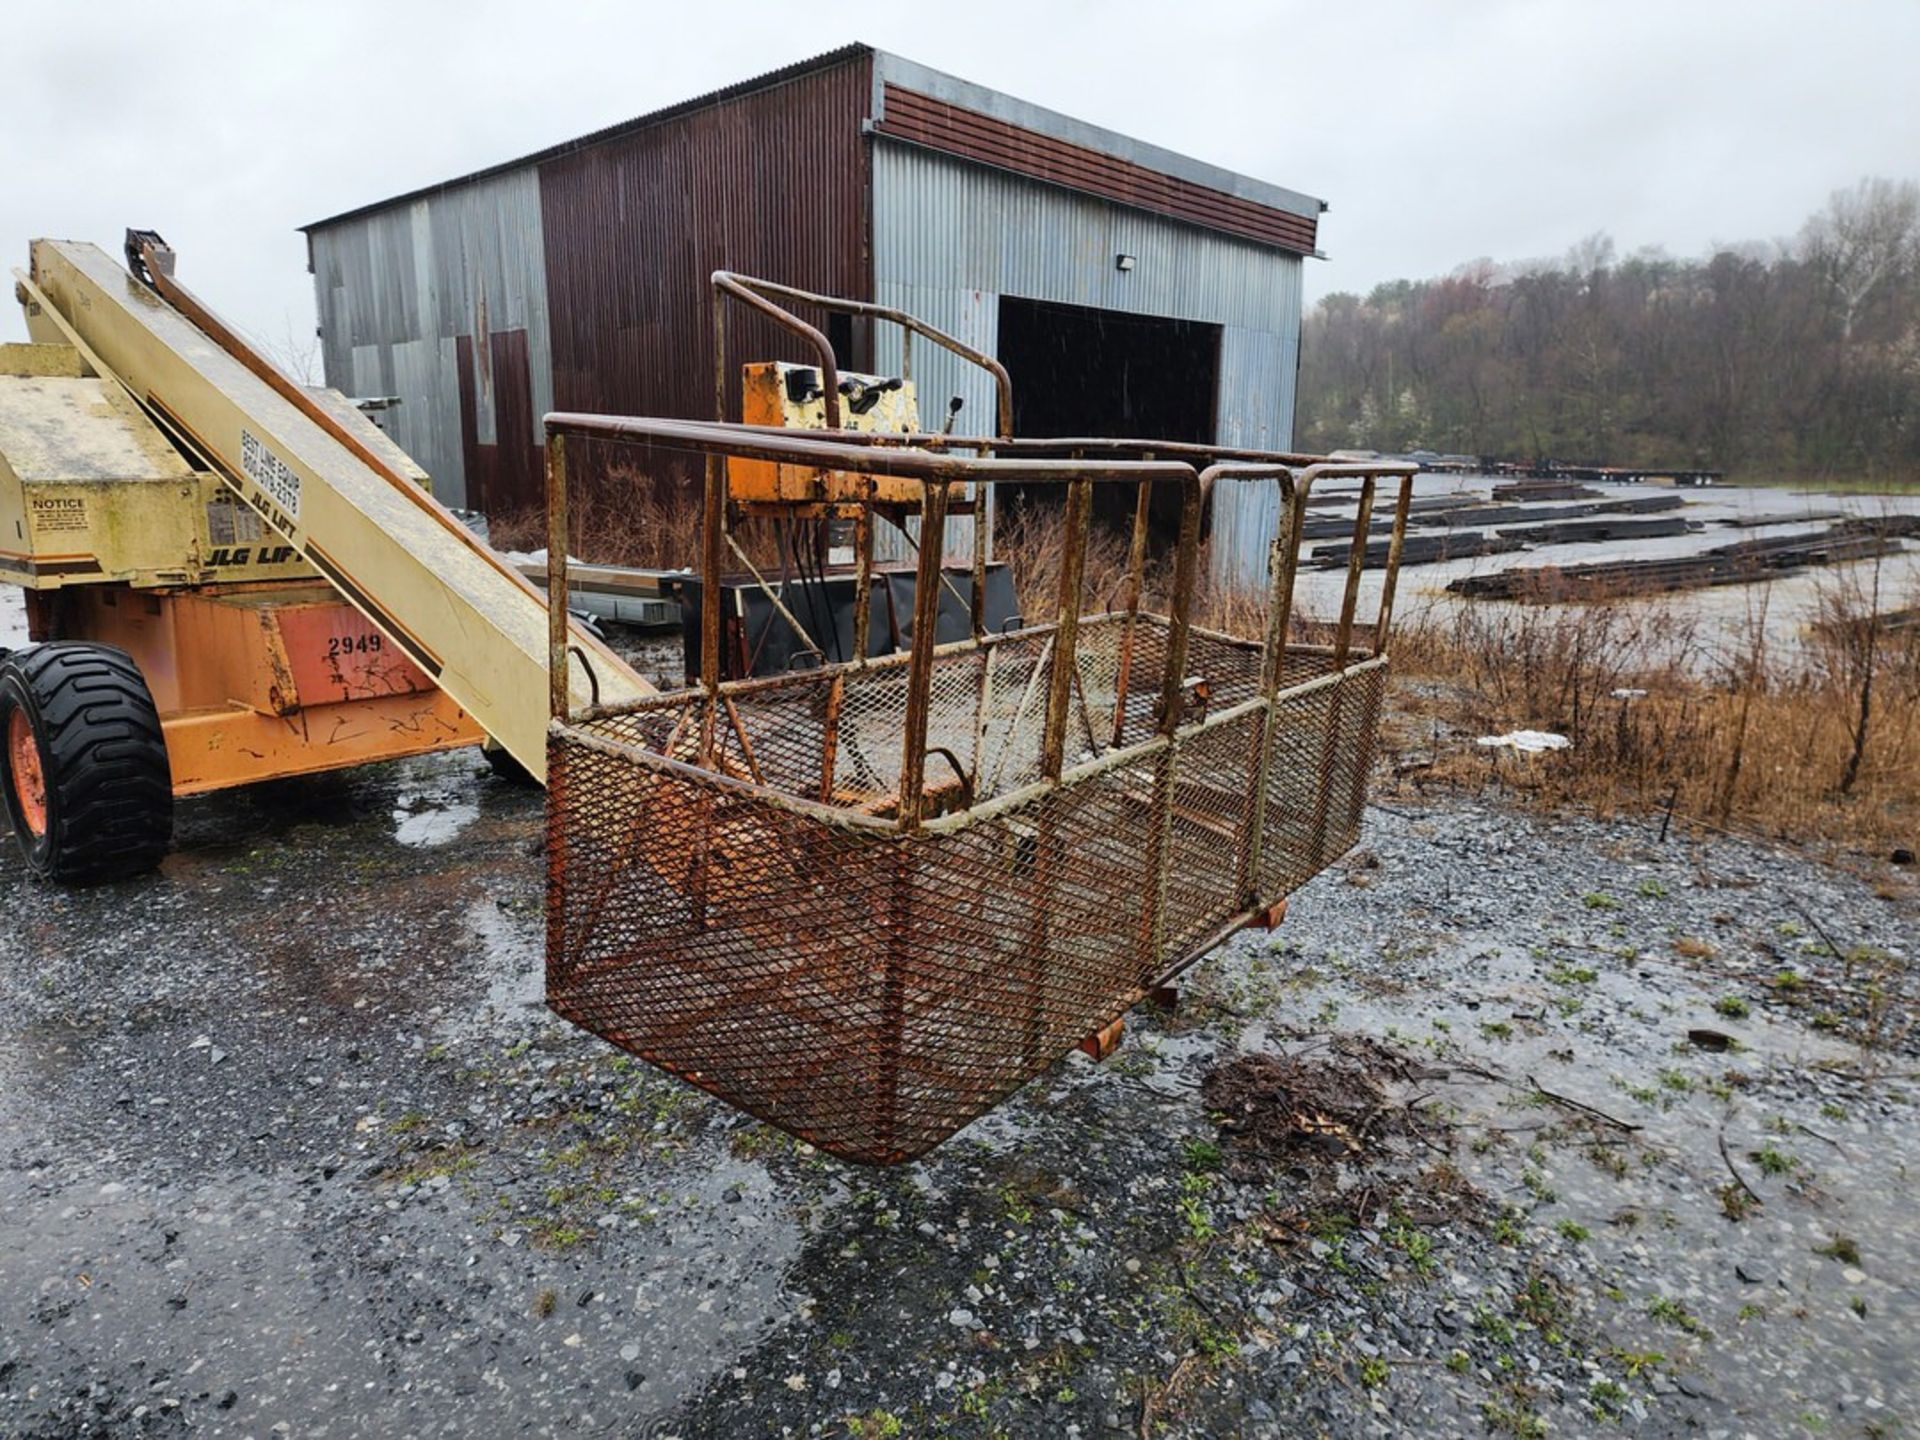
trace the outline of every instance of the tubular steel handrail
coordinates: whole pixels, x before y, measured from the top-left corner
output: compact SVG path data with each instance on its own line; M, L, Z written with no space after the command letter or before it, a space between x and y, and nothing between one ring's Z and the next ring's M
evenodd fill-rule
M795 462L917 480L924 485L915 595L936 598L914 608L900 801L902 825L911 831L918 823L924 778L926 713L934 660L942 548L925 537L941 535L953 484L1064 483L1068 490L1068 539L1060 583L1056 653L1071 660L1075 645L1093 482L1177 483L1183 496L1166 664L1159 710L1163 733L1177 725L1190 602L1196 580L1201 488L1198 472L1181 462L979 458L927 450L851 446L815 433L692 421L562 413L548 414L550 716L563 723L570 718L569 651L565 621L568 584L565 442L568 435L668 445L708 456L708 516L724 516L727 506L725 457ZM708 702L701 733L702 756L710 754L720 700L720 525L710 525L703 548L702 683ZM1071 663L1056 664L1050 677L1042 751L1043 771L1052 780L1061 774L1074 671Z
M1349 574L1342 604L1336 651L1337 658L1344 660L1357 606L1359 578L1364 566L1371 512L1379 478L1398 478L1402 481L1397 496L1381 599L1375 622L1374 652L1384 651L1392 610L1417 466L1409 462L1316 462L1299 473L1296 490L1295 534L1302 523L1314 483L1325 478L1359 478L1363 481L1349 556Z
M1032 453L1068 442L1014 442L1012 455L980 459L932 448L948 439L928 435L926 447L882 443L889 438L856 431L803 432L767 426L556 412L545 417L548 444L549 588L564 599L567 593L565 436L663 444L709 456L796 462L921 481L928 491L958 483L1060 483L1068 485L1068 551L1083 551L1088 520L1074 494L1075 481L1141 483L1140 512L1155 479L1179 483L1183 497L1171 615L1184 626L1196 578L1200 507L1219 480L1280 482L1284 518L1272 546L1267 666L1277 667L1290 618L1300 530L1312 488L1322 478L1358 478L1363 481L1335 645L1336 660L1343 662L1349 649L1377 479L1401 478L1375 634L1375 651L1385 649L1416 466L1406 462L1311 462L1295 474L1294 454L1214 463L1201 472L1177 460L1048 458ZM712 694L719 688L718 611L703 606L703 682ZM1127 610L1137 614L1144 557L1138 516L1130 561ZM563 680L550 686L551 715L564 721L571 700ZM1162 442L1084 442L1158 452ZM1069 602L1063 575L1062 614L1079 615L1077 585ZM706 584L716 583L721 569L716 555L708 555ZM921 566L938 563L938 546L921 545ZM562 644L563 628L552 624L553 644ZM565 676L564 654L555 650L556 668ZM1203 447L1182 446L1189 453L1219 453ZM711 655L705 630L713 630Z
M1249 768L1249 837L1238 857L1236 888L1244 905L1253 905L1263 846L1266 808L1255 800L1269 789L1279 709L1274 703L1279 691L1297 577L1300 539L1312 486L1327 476L1363 479L1362 494L1356 519L1334 650L1335 672L1345 670L1376 483L1381 476L1401 478L1381 606L1374 627L1373 656L1384 654L1395 580L1417 467L1409 463L1357 464L1314 462L1296 474L1285 464L1229 461L1210 465L1200 476L1203 493L1210 494L1217 481L1277 481L1280 492L1279 518L1269 560L1270 583L1260 685L1267 709ZM1324 733L1329 737L1337 733L1337 716Z
M940 330L905 311L877 303L819 294L771 281L722 270L710 277L715 291L716 419L724 422L725 357L722 295L737 299L805 339L821 359L827 430L841 430L837 357L826 335L772 301L775 296L821 309L894 323L909 335L918 334L989 373L996 380L998 436L1004 439L1012 435L1012 390L1010 373L996 357Z

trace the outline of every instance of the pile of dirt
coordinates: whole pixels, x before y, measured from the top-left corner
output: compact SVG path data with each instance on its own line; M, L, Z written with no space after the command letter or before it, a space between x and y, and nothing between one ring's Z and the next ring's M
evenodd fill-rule
M1318 1056L1262 1053L1241 1056L1208 1072L1201 1090L1208 1107L1220 1117L1220 1129L1246 1151L1274 1161L1334 1161L1362 1157L1384 1132L1398 1121L1402 1107L1392 1100L1379 1080L1360 1064Z
M1438 1119L1415 1109L1426 1096L1405 1094L1420 1081L1445 1077L1447 1069L1433 1067L1372 1037L1355 1034L1320 1035L1305 1049L1248 1053L1214 1067L1203 1079L1202 1095L1242 1160L1282 1164L1346 1163L1366 1166L1387 1156L1390 1140L1403 1137L1431 1138Z
M1444 1078L1448 1073L1369 1035L1339 1034L1315 1036L1304 1049L1244 1054L1214 1067L1203 1078L1202 1095L1228 1145L1224 1168L1233 1180L1267 1184L1278 1171L1291 1176L1290 1203L1268 1217L1280 1228L1304 1231L1336 1214L1358 1224L1391 1209L1423 1225L1467 1218L1484 1210L1484 1199L1451 1162L1452 1128L1426 1101L1432 1096L1420 1083Z

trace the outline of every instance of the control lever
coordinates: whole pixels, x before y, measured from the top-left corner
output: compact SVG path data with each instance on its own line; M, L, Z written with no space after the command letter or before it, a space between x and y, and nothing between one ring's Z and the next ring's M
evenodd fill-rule
M841 378L838 389L847 400L847 408L852 414L863 415L875 407L886 393L903 388L903 380L895 376L869 382L851 376Z
M786 371L786 391L789 404L801 406L822 398L824 394L820 371L816 368L796 367Z
M964 405L964 398L959 395L954 395L949 399L947 416L940 433L944 435L951 435L953 431L958 416Z

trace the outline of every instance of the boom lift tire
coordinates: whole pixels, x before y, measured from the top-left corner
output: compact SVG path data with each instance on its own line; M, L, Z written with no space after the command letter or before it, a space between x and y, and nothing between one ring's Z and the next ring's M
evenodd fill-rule
M482 753L496 778L510 785L523 788L536 786L540 783L522 763L497 741L490 737L482 744ZM608 637L599 620L592 612L578 608L570 608L568 614L596 639L607 643Z
M118 648L96 643L56 642L27 646L0 658L0 744L5 746L5 806L30 871L39 879L80 884L124 878L153 870L170 847L173 817L171 771L160 717L147 685L131 657Z
M497 779L513 786L524 788L537 786L539 782L532 775L505 747L490 738L482 744L482 754Z

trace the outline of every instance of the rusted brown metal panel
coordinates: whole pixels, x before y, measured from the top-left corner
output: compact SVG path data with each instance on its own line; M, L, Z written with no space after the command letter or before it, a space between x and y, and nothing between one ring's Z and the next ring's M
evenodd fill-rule
M875 129L881 134L1194 223L1302 253L1315 252L1317 223L1314 218L1271 207L1051 136L889 83L885 85L883 114Z
M544 451L536 440L527 331L519 329L493 332L489 338L492 377L495 388L496 487L484 494L481 508L490 514L507 514L539 507L544 499Z
M455 341L459 397L460 434L467 503L475 508L484 508L486 495L497 488L496 467L497 447L480 439L480 417L481 408L480 380L476 373L475 346L471 337L461 334Z
M864 299L872 293L866 238L865 146L860 130L871 101L871 55L855 51L838 63L545 160L539 169L555 407L590 412L713 419L711 272L738 269L815 291ZM738 307L728 316L730 356L805 359L789 334ZM738 374L730 377L730 415L738 403ZM589 478L598 466L593 455L580 459ZM806 317L826 328L824 313ZM683 483L694 472L675 466Z
M480 345L464 334L456 339L462 456L469 505L496 517L538 508L543 498L544 454L536 439L530 357L525 330L495 331ZM491 415L494 435L486 437L482 415Z

